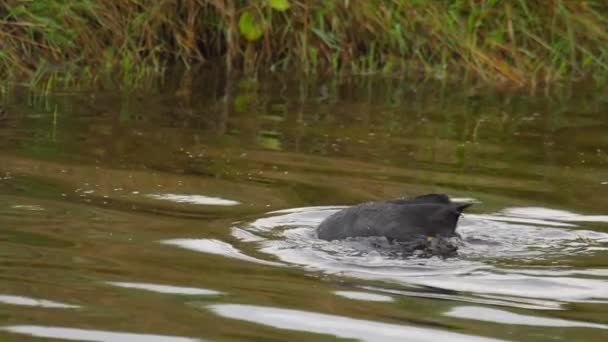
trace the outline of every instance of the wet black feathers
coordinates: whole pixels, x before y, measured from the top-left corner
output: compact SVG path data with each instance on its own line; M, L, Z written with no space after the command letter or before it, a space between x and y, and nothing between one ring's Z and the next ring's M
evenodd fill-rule
M472 203L454 203L445 194L427 194L409 199L396 199L380 202L373 202L365 203L344 209L328 217L318 226L317 231L319 238L326 240L336 240L351 237L383 236L390 240L409 241L414 237L422 235L431 236L454 236L458 219L464 209Z

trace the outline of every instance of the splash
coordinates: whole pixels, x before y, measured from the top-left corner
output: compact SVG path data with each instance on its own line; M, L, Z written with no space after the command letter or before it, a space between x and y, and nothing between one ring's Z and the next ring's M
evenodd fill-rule
M599 269L580 269L576 270L555 266L562 259L605 252L608 248L608 234L587 229L580 222L603 222L600 215L589 216L547 209L513 208L503 210L494 214L482 215L467 214L462 217L458 229L463 239L456 258L443 260L435 257L424 259L401 254L398 245L390 244L384 237L354 238L338 241L324 241L316 237L315 229L322 220L343 207L311 207L276 211L247 225L233 228L233 237L247 244L254 244L260 252L271 255L288 264L297 265L310 271L352 277L367 281L381 281L401 287L397 289L377 287L376 291L392 294L417 295L430 297L439 295L446 299L478 303L551 310L559 309L565 302L608 302L608 286L606 271ZM532 262L543 266L527 266Z

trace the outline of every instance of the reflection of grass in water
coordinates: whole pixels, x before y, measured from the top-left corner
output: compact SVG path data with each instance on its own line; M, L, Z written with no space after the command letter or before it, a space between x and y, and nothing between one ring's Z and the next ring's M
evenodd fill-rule
M500 92L479 94L430 83L413 88L407 82L382 78L351 78L342 82L333 91L333 81L301 82L280 77L268 81L247 78L234 83L235 88L230 97L223 98L222 80L203 79L199 85L192 85L192 94L207 92L208 96L193 95L189 98L169 95L137 98L126 93L123 100L98 94L93 98L76 96L65 97L33 91L27 94L32 108L10 108L13 120L21 111L18 124L32 134L24 136L20 151L36 158L94 162L100 159L105 165L121 166L143 164L156 169L235 179L250 177L268 184L281 184L294 190L310 189L309 194L325 192L326 196L308 198L313 201L342 193L347 197L338 197L327 203L345 203L336 199L349 197L353 201L448 189L485 194L492 193L522 198L541 198L548 178L576 179L589 184L600 177L601 169L581 171L562 167L575 153L564 154L561 147L543 146L544 141L576 151L576 145L565 142L567 136L558 132L564 128L584 130L582 136L588 137L586 126L600 121L594 114L604 106L595 96L579 96L575 93L557 93L554 98L530 98L523 94ZM602 163L603 154L585 155L586 165ZM97 119L90 124L78 118L94 114ZM248 100L237 107L233 103L240 94ZM533 133L532 139L523 137L519 133ZM573 203L574 199L563 193L564 200ZM402 102L400 107L394 107L395 98ZM167 126L186 128L179 132ZM278 149L285 153L275 154L270 152ZM55 129L55 142L50 132ZM7 130L8 135L20 133ZM262 153L253 146L267 150Z
M0 239L5 243L10 243L22 245L42 247L65 248L75 246L75 243L55 238L41 234L22 231L5 231L0 234Z
M67 189L63 184L52 183L34 177L26 176L13 176L7 186L4 187L5 191L12 193L24 193L37 198L55 198L59 197L61 193L65 193Z
M281 134L277 132L269 131L261 131L258 137L258 144L265 149L272 150L281 150L281 139L280 141Z

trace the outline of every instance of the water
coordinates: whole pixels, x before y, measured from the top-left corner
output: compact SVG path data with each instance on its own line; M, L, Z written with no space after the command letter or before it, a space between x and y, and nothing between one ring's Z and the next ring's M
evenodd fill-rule
M367 341L504 340L549 341L605 341L608 337L608 139L608 102L592 90L562 90L549 96L429 84L416 85L388 79L357 79L306 83L283 79L227 81L212 74L135 92L85 91L41 93L18 87L2 94L7 114L0 126L0 341L72 340L89 341L308 341L350 339ZM476 201L461 218L458 229L463 238L457 257L445 259L405 256L383 238L351 239L332 243L315 238L314 229L323 218L350 204L441 191L456 199Z

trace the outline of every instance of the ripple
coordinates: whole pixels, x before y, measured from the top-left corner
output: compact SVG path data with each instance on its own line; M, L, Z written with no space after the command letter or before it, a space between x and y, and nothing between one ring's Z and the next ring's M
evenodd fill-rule
M272 266L285 266L284 264L255 258L244 254L230 244L219 240L211 239L173 239L171 240L165 240L161 242L165 244L174 245L187 249L205 253L220 255L231 258Z
M184 203L200 205L230 206L240 205L240 202L233 200L225 199L217 197L213 197L201 195L196 195L176 194L167 193L163 194L149 194L145 196L155 199L169 201L179 203Z
M219 295L223 293L221 292L207 289L187 287L183 287L167 285L144 283L122 282L106 282L107 284L119 287L144 290L166 294L194 295Z
M455 276L445 275L434 277L416 278L411 281L417 284L433 287L444 288L446 283L450 285L451 290L485 294L496 293L504 295L546 299L547 300L576 301L588 299L608 299L608 282L602 280L567 277L543 277L514 274L499 274L495 272L475 272L470 274Z
M561 257L579 254L588 254L593 252L592 248L608 246L608 234L594 231L563 226L555 228L556 221L545 224L540 219L523 221L505 220L505 217L486 215L466 215L460 224L458 230L467 243L458 253L463 257L500 258L537 260L542 259L557 259Z
M572 222L599 222L608 223L608 215L584 215L562 210L551 209L539 207L516 207L505 209L498 213L507 216L537 218L559 221Z
M0 303L12 305L30 306L34 306L46 308L55 308L70 309L81 308L77 305L66 304L58 302L47 300L41 299L37 299L28 297L12 295L0 295Z
M231 233L232 235L239 240L247 242L257 242L265 240L265 239L245 230L239 228L233 227Z
M106 342L198 342L202 340L195 338L191 338L149 334L141 334L85 329L31 325L15 325L11 326L0 327L0 330L38 337L83 341Z
M520 223L534 225L548 226L567 227L577 227L576 224L560 222L553 221L542 219L537 219L518 217L501 216L493 215L470 215L479 219L503 222L516 223Z
M216 314L224 317L256 323L282 329L301 331L332 335L337 337L365 341L435 341L440 338L452 341L501 341L495 339L440 330L403 325L398 325L326 314L297 310L249 305L231 304L218 304L207 306Z
M350 299L365 301L384 302L391 302L395 300L392 297L373 293L356 291L335 291L334 294Z
M520 266L531 261L555 265L561 258L601 253L608 248L608 234L579 227L578 223L588 221L599 222L602 215L587 216L561 211L516 208L506 209L493 214L478 215L472 214L462 215L458 230L463 238L457 257L448 259L407 257L400 253L399 246L390 244L383 237L357 238L328 242L317 238L315 229L322 220L343 207L332 206L300 208L276 211L239 228L233 228L232 235L245 244L253 244L260 252L277 257L285 263L298 265L310 271L353 277L363 280L378 280L409 287L401 295L413 295L410 290L415 289L416 295L476 303L551 310L559 309L565 302L594 302L608 299L607 271L602 269L586 269L568 270L561 267L549 266L529 268ZM500 264L512 264L520 267L499 267ZM440 291L458 291L447 295Z
M43 211L45 210L42 206L38 205L12 205L11 208L16 209L31 211Z
M516 297L512 297L504 295L470 294L464 295L444 293L437 289L429 289L421 288L414 290L399 290L383 288L375 286L360 286L360 288L366 289L374 291L387 293L393 295L399 295L411 297L428 298L447 300L472 303L511 307L527 309L546 310L561 310L562 302L551 300L542 300L530 298Z
M549 327L582 327L604 329L608 329L608 325L552 318L548 318L528 315L517 314L512 312L490 308L471 306L458 306L443 314L450 317L469 319L481 321L514 325L544 326Z

